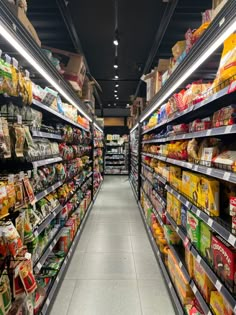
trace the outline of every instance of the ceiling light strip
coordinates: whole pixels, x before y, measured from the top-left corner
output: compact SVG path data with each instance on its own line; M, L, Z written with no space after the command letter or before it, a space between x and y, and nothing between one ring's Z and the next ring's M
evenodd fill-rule
M103 133L103 131L95 122L93 123L96 128L101 132Z
M175 90L188 78L189 78L192 73L201 66L205 60L221 45L222 45L225 40L236 30L236 16L234 20L234 21L228 25L228 26L219 36L213 43L213 44L208 46L208 49L204 51L204 52L183 74L168 90L152 107L140 120L140 122L142 122L148 117L158 108L162 105L164 101L166 101L169 96L172 95Z
M139 123L135 123L137 124L131 129L130 133L132 133L139 125Z
M77 104L70 96L70 95L66 93L54 79L38 62L27 50L11 33L3 24L0 20L0 33L7 42L24 57L27 62L33 66L38 73L42 75L42 77L56 89L58 93L59 93L72 105L87 119L91 122L92 120Z

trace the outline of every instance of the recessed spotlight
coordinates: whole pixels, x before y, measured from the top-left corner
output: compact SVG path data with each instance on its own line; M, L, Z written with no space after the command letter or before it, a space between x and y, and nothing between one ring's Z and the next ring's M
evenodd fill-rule
M112 104L108 104L108 107L112 106L110 105Z
M114 107L115 106L118 104L114 103Z
M119 43L118 39L114 39L113 43L116 47L117 45L118 47Z
M117 97L117 94L114 94L114 97Z
M119 79L119 76L117 75L115 75L115 79Z
M117 93L119 91L115 90L114 89L114 93Z
M118 68L118 65L116 64L115 63L113 67L116 69Z
M115 87L119 87L119 84L116 84Z
M120 97L116 97L117 101L119 98Z

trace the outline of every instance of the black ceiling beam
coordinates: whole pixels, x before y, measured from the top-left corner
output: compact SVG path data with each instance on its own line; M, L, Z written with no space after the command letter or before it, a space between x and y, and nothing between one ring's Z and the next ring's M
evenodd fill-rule
M88 65L87 61L83 52L82 46L75 27L71 14L68 8L68 6L65 0L57 0L57 4L63 19L67 28L76 52L83 54L84 58L85 65L88 73L90 74L89 66ZM103 112L103 108L101 100L96 88L95 86L95 96L98 102L102 112Z
M137 79L127 79L123 78L125 79L119 78L121 79L109 78L111 79L107 78L109 79L103 78L98 78L97 81L100 82L114 82L112 81L120 83L118 82L137 82L140 80L136 78Z
M178 3L178 0L173 0L167 4L163 15L162 16L160 24L158 27L155 37L153 45L150 52L146 63L143 72L143 74L147 74L149 72L156 55L161 44L164 36L175 11L176 8ZM136 97L138 96L142 81L140 80L136 89L135 96Z

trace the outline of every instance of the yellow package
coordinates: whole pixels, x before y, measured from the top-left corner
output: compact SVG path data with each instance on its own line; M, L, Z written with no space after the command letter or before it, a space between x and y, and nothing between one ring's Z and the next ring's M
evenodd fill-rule
M179 178L180 180L181 176L181 168L176 166L170 166L170 176L169 180L171 184L173 182L173 178Z
M219 181L202 176L201 179L201 197L199 203L201 207L203 207L208 215L213 216L219 216L220 211L219 198L219 189L220 189L219 185Z
M190 196L190 187L191 177L191 173L187 171L183 171L182 176L182 191L184 195L189 196Z
M208 304L210 301L211 290L212 291L216 289L208 277L203 268L196 260L197 259L193 259L194 264L194 278L198 287L205 299Z
M172 206L171 215L174 220L175 221L177 225L181 225L181 203L178 199L173 196L172 199Z
M222 89L226 86L230 84L235 79L231 77L234 76L236 72L236 33L234 33L227 38L224 43L224 47L221 58L220 63L216 77L216 78L213 83L213 88L216 88L216 91Z
M226 300L225 300L220 292L216 291L212 291L211 293L210 300L210 305L212 309L213 310L215 315L233 315L233 312Z
M191 173L190 178L190 198L196 205L200 204L201 196L201 185L200 187L201 176L197 174Z
M186 41L184 40L182 41L178 41L172 48L172 53L175 58L178 59L180 56L184 51L186 47Z
M186 248L185 249L185 261L188 272L191 278L193 277L193 257L190 251Z
M172 205L172 201L173 195L168 192L167 193L167 199L166 197L167 203L166 210L171 216Z
M182 180L178 178L174 177L172 177L172 183L171 183L172 185L177 191L182 192Z

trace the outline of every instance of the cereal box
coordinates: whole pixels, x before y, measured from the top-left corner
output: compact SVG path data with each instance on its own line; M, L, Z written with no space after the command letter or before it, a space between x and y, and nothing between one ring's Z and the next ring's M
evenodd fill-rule
M225 241L219 236L212 235L212 244L211 244L213 259L213 267L215 271L218 275L225 283L229 290L234 293L236 292L236 249L234 248Z
M205 210L208 215L213 216L219 216L219 211L220 213L219 206L219 181L205 177L201 177L201 191L200 206Z

